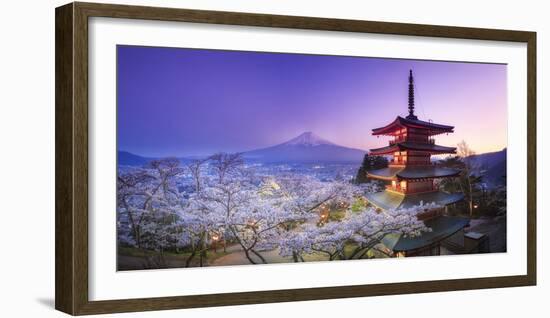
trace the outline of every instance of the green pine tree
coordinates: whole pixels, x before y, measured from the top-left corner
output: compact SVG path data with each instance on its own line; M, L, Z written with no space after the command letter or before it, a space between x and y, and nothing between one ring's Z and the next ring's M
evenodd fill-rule
M388 161L385 157L381 156L369 156L367 152L367 154L365 154L361 165L357 173L355 180L356 184L364 183L368 182L367 171L369 171L384 168L388 166Z

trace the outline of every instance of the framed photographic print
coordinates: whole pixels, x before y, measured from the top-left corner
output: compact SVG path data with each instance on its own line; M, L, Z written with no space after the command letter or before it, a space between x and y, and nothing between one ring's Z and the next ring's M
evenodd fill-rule
M56 309L75 315L290 301L536 285L536 34L532 32L287 16L83 3L71 3L56 9Z

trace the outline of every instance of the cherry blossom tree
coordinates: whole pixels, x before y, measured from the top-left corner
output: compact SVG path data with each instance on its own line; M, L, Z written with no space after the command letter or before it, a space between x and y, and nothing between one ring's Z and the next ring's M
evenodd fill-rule
M383 238L391 234L399 234L413 237L430 230L415 215L427 208L436 208L434 205L415 208L383 211L377 211L370 207L358 212L347 211L345 216L342 220L325 224L321 226L306 224L296 231L292 231L285 240L281 241L280 252L282 256L298 255L302 262L304 254L319 253L327 256L328 260L360 259L365 257L367 253L381 243ZM351 247L349 251L345 251L346 245Z
M181 196L178 192L175 182L176 178L183 172L176 158L168 158L161 160L154 160L144 167L130 170L119 174L117 181L118 227L118 236L121 243L159 252L160 258L154 263L160 266L164 266L163 251L177 246L181 230L178 226L178 211L181 201Z
M254 173L254 169L245 165L240 154L223 154L219 153L203 160L192 162L181 167L178 159L155 160L143 168L135 168L119 173L118 182L118 237L122 244L157 252L157 260L150 266L165 267L163 252L167 250L185 251L187 256L184 266L208 266L208 248L219 239L238 245L251 265L269 263L263 252L277 250L282 257L291 257L296 262L304 261L304 256L313 253L325 255L329 260L362 259L388 235L395 234L414 236L428 230L415 215L426 207L412 209L380 212L363 204L358 204L365 193L379 190L377 184L367 183L356 185L342 180L322 181L310 176L295 174L281 174L273 176L259 176ZM335 211L345 214L340 220L333 220L328 216Z
M151 223L154 219L171 217L173 221L175 216L171 208L174 205L179 201L179 195L175 188L175 177L182 173L178 160L173 158L152 161L147 167L135 169L129 172L119 174L117 181L117 200L119 221L127 220L129 231L122 231L120 234L124 236L126 241L130 242L134 241L137 246L141 248L144 243L144 237L152 234L156 232L151 230Z
M270 250L277 247L277 238L285 223L296 221L297 217L292 211L283 209L281 203L280 197L265 192L265 187L257 184L257 180L250 174L234 165L231 171L224 171L222 179L219 175L205 182L206 186L196 200L196 205L203 211L211 216L218 233L224 237L234 240L241 248L249 262L253 264L262 263L268 263L261 253L262 250ZM220 171L217 166L215 171ZM235 160L232 156L230 160Z

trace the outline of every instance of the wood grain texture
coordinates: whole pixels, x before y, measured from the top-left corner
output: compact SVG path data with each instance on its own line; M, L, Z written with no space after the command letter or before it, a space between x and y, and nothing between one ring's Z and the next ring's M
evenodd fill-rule
M537 156L536 145L537 139L536 116L537 116L536 105L536 33L531 33L528 40L527 57L527 144L527 223L527 256L528 279L532 285L536 285L536 271L537 265L536 248L536 211L537 197L536 184L537 180L536 167Z
M74 260L75 264L74 273L74 284L76 293L74 294L75 312L79 313L81 308L89 303L88 290L88 200L88 17L85 11L81 10L75 3L73 17L74 36L73 40L74 46L73 54L74 58L74 86L73 129L74 168L73 173L74 177L73 184L74 189L73 198L74 232L77 238L74 242Z
M55 78L56 82L55 89L55 144L56 148L55 155L55 231L55 308L73 314L75 307L73 302L75 290L74 285L74 228L72 212L73 196L73 158L72 135L73 129L72 125L73 117L73 59L72 55L73 45L73 30L72 26L73 18L73 5L70 4L57 8L55 14L56 21L55 32Z
M81 3L77 2L56 8L56 309L74 315L231 305L386 295L536 285L536 33L532 32L410 24L273 15L161 8L104 4ZM221 294L99 301L88 301L88 34L88 17L104 17L240 25L349 32L363 32L372 33L520 42L527 43L528 79L528 141L528 182L527 227L528 239L527 258L528 275L515 276L383 284L284 290Z

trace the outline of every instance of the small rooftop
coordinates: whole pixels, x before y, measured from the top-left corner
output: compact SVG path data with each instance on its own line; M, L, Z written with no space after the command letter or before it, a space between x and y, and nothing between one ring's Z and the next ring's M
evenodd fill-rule
M465 233L465 237L467 237L473 239L478 240L486 236L485 234L477 232L473 232L472 231Z

